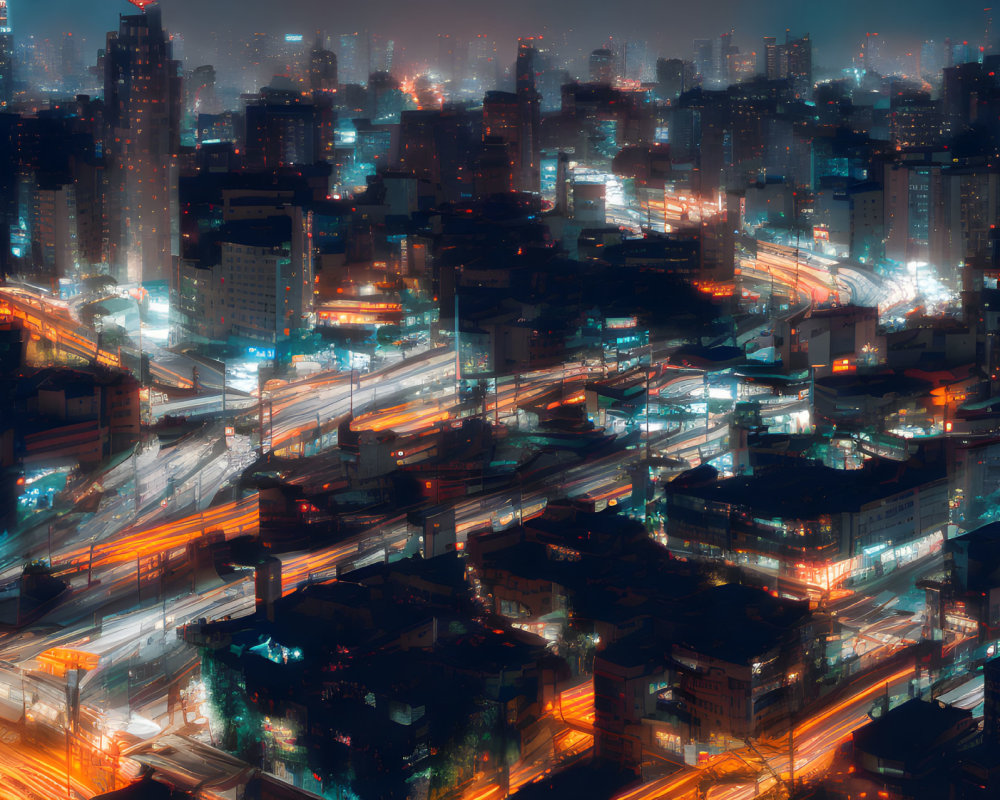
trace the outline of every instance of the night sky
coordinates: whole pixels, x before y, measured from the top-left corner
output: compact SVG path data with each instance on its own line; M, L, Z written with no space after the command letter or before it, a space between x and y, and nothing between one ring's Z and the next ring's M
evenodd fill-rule
M370 2L319 0L162 0L166 25L196 45L205 31L230 29L239 34L261 29L273 32L310 32L321 28L328 33L342 33L364 27L397 39L415 56L420 52L422 41L439 32L468 33L485 30L502 42L545 29L552 35L573 28L572 45L589 48L598 45L609 35L644 38L663 54L690 57L692 38L716 36L731 26L744 50L758 46L760 35L781 35L785 27L812 34L818 65L847 58L867 30L879 31L892 49L912 46L927 38L962 40L979 45L984 32L983 5L965 0L952 4L934 0L839 0L833 1L771 0L750 3L745 0L699 0L695 2L652 0L508 0L499 4L492 0L374 0ZM133 8L124 0L8 0L18 35L50 36L70 29L97 47L105 31L116 27L117 14Z

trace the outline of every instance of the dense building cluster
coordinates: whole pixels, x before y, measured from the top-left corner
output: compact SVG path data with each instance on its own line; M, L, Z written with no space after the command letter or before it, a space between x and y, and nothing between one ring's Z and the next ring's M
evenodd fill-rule
M72 32L53 40L20 32L0 0L0 610L0 797L162 797L494 800L505 797L976 800L1000 793L1000 102L1000 46L988 15L980 38L906 45L866 32L848 64L820 60L821 30L751 38L729 27L681 52L634 36L583 42L572 32L498 40L489 32L401 42L378 32L170 33L172 6L137 0L97 49Z

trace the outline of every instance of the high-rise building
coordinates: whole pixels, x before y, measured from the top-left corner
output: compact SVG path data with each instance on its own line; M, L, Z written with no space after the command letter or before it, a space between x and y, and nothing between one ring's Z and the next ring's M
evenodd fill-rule
M501 143L506 150L506 168L502 171L504 181L490 182L491 193L501 188L506 191L518 188L518 181L522 171L521 158L523 150L520 139L524 129L521 118L521 105L519 95L498 91L490 91L485 96L483 106L483 142L498 152Z
M9 107L13 99L13 77L14 55L14 43L12 30L8 17L7 0L0 0L0 108Z
M516 91L521 127L519 138L520 149L519 164L519 172L515 180L515 187L518 191L536 193L540 191L541 160L540 143L540 95L536 87L536 77L539 71L539 54L533 38L519 39L517 61L515 66L516 82Z
M627 80L643 82L651 79L651 74L648 45L644 40L626 42L623 53L623 74Z
M940 43L931 40L923 41L920 51L919 70L920 76L926 79L937 80L941 78L940 72L944 67L943 49Z
M726 86L736 82L736 65L739 49L734 40L735 31L731 30L719 36L719 44L718 61L716 71L717 78L722 81Z
M496 42L485 33L475 34L469 45L469 64L471 77L478 82L480 88L487 91L495 88L498 78L498 64Z
M811 93L812 85L812 64L811 41L808 33L797 39L790 39L786 32L786 40L785 49L787 53L788 69L788 77L796 93L802 95Z
M763 63L764 68L763 73L768 80L775 80L781 77L782 71L782 57L786 55L784 48L778 45L775 37L766 35L763 39L763 52L764 56ZM784 65L787 69L787 60Z
M615 62L614 54L610 49L600 48L591 52L589 59L589 66L590 82L595 83L610 85L614 82Z
M35 271L53 281L58 278L73 277L80 264L78 237L75 187L72 182L56 182L51 184L36 182L33 188L31 208L32 260Z
M163 28L159 5L151 4L138 14L121 16L119 31L108 33L105 63L105 153L108 160L109 198L107 216L109 231L108 260L113 274L121 280L138 282L164 280L172 276L177 245L177 155L179 150L182 94L179 62L173 60L170 40Z
M312 212L277 200L269 202L251 191L241 191L240 213L221 227L216 234L219 251L210 264L186 261L182 264L178 306L188 330L213 341L234 341L273 344L283 341L300 329L311 327L311 308L313 281Z
M78 46L79 38L74 36L72 32L68 32L63 35L60 50L60 75L63 89L68 92L73 92L77 89L80 75L80 59Z
M693 58L697 74L703 83L709 83L714 82L715 74L715 67L713 55L713 40L709 39L698 39L694 41L694 51Z
M338 83L338 64L336 55L331 51L323 49L322 37L318 37L310 56L310 86L313 91L336 91Z
M245 108L245 144L244 163L248 169L258 171L270 171L285 167L315 163L320 156L316 109L315 104L304 102L301 94L295 91L268 88L262 90Z
M455 35L447 33L437 35L438 54L437 67L442 79L447 82L461 77L460 70L463 65L459 64L459 57L460 47Z
M866 72L871 71L879 72L881 66L883 41L878 32L867 32L862 47L861 55L862 67Z
M671 59L659 58L656 63L656 79L658 84L660 97L666 100L674 100L688 88L685 84L685 63L679 59Z
M809 34L793 40L787 30L784 44L778 44L775 37L768 36L763 38L764 60L764 74L768 80L788 80L797 94L804 95L811 92L812 84L812 65L811 42Z
M339 40L340 48L338 53L340 80L346 84L365 84L371 71L370 44L369 36L367 30L340 35Z
M219 113L221 109L216 92L216 70L210 65L202 65L188 72L185 78L184 88L185 92L185 111L193 115Z

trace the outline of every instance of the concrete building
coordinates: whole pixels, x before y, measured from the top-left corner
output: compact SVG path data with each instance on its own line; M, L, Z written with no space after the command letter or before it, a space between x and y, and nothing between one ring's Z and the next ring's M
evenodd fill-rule
M170 38L162 25L160 7L152 4L141 13L122 16L119 32L108 33L105 61L105 152L108 163L109 199L106 218L109 226L108 259L113 275L119 279L136 282L166 280L172 276L174 260L179 255L176 158L180 148L181 83L179 62L172 60Z

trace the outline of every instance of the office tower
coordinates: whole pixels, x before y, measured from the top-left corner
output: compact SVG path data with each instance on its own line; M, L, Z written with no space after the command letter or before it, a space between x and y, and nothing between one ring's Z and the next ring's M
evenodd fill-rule
M180 132L181 88L178 62L173 60L170 42L163 28L160 8L150 4L142 13L121 16L119 32L108 33L105 63L105 153L108 161L109 197L108 209L109 247L108 260L113 274L121 280L143 282L170 278L176 244L173 234L176 224L176 174Z
M952 56L951 54L952 63L956 65L971 63L973 60L971 56L971 50L967 41L952 44Z
M501 145L505 152L505 162L503 170L496 170L504 176L502 181L489 180L490 192L517 190L522 170L521 159L523 150L520 138L524 131L521 118L521 105L518 94L499 91L490 91L485 96L483 106L483 142L487 150L498 151Z
M212 65L204 65L196 68L187 74L184 87L185 97L185 111L193 115L218 113L221 109L216 94L216 71Z
M395 53L395 41L378 34L372 34L369 42L370 54L370 72L392 72Z
M696 70L696 74L700 77L702 83L710 83L714 81L715 74L713 52L713 40L709 39L699 39L694 41L694 53L693 58Z
M497 84L499 62L497 58L497 49L495 40L491 39L487 34L481 33L474 36L469 45L469 61L471 77L476 81L483 90L493 89Z
M370 44L367 31L360 31L339 36L340 48L338 55L340 79L344 84L365 84L371 71Z
M877 32L867 32L862 48L862 68L866 71L878 71L881 65L881 53L883 45L883 41Z
M719 56L716 73L718 79L728 85L736 82L736 61L739 54L739 49L734 42L734 29L719 36Z
M186 57L186 48L185 41L183 34L176 33L168 35L171 46L171 54L174 60L183 65Z
M919 74L926 79L940 79L940 73L944 66L943 53L941 45L933 40L927 40L921 45L920 53Z
M614 69L615 59L612 51L605 48L601 48L591 52L589 59L589 66L590 82L599 84L610 85L614 82Z
M369 119L376 122L398 124L401 112L406 103L407 97L402 91L399 81L388 72L374 72L369 76L366 97L366 114Z
M315 163L318 155L317 118L315 105L308 103L303 103L301 94L294 91L265 88L245 109L245 120L246 130L244 155L246 167L251 170L270 171L285 167Z
M812 88L812 67L811 42L809 34L793 40L787 29L785 44L778 44L775 37L763 37L764 57L764 74L768 80L788 80L797 95L802 96L810 93ZM862 57L866 56L863 49Z
M437 41L438 50L437 63L438 70L443 80L446 81L454 80L460 76L458 71L459 65L457 62L457 48L456 37L451 34L437 34Z
M78 248L79 233L77 226L76 191L72 181L48 181L38 180L32 188L30 229L32 233L32 259L34 271L55 283L58 278L76 277L75 273L80 265L80 254Z
M205 264L197 259L186 260L180 267L181 279L177 305L185 327L201 336L220 342L237 340L249 343L275 344L292 336L294 332L311 326L311 308L313 281L312 213L282 197L269 198L250 187L238 189L239 203L230 203L226 196L227 220L213 234L218 252Z
M781 56L784 52L784 48L778 45L775 37L766 35L763 39L763 69L762 74L769 80L777 80L780 76L780 64Z
M640 82L649 80L651 76L647 43L643 41L628 41L624 48L623 68L622 72L627 80Z
M685 63L679 59L671 59L659 58L656 64L656 77L660 98L671 100L675 99L686 90L685 81Z
M13 101L13 74L14 46L13 35L8 18L7 0L0 0L0 108L7 108Z
M533 38L519 39L517 61L515 66L517 99L521 128L519 138L520 151L519 160L519 171L515 180L515 187L518 191L536 193L540 192L540 96L536 86L536 76L539 71L539 54Z
M314 91L321 91L330 92L337 90L338 80L338 64L336 55L332 52L323 48L322 38L318 36L310 55L310 88Z
M404 110L401 114L399 134L399 166L419 178L440 187L441 196L448 202L455 202L472 197L472 173L470 168L481 148L481 133L482 119L473 112L447 105L443 109Z
M812 85L812 64L811 41L808 33L797 39L789 39L786 31L786 40L785 49L787 54L788 70L788 77L796 94L801 96L811 93Z
M76 91L80 73L80 60L77 45L79 37L75 37L70 31L63 35L60 50L60 75L63 89L68 92Z

